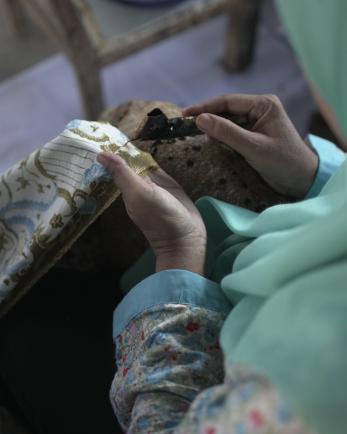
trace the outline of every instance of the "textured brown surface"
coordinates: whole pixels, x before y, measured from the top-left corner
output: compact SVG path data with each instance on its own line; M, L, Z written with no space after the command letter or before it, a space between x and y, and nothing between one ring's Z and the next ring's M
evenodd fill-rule
M288 201L288 199L278 194L271 189L244 160L240 155L224 147L220 143L207 141L203 135L194 137L169 141L156 145L151 141L139 141L133 142L141 149L151 153L161 167L177 180L193 200L206 195L256 211L260 211L271 205ZM61 265L67 266L78 269L123 269L129 266L146 248L146 243L140 233L127 216L122 201L118 199L92 226L81 238L64 258ZM173 104L160 102L131 101L104 112L100 119L104 121L108 121L119 128L131 138L133 138L138 126L149 111L156 107L160 107L168 117L181 116L181 110Z

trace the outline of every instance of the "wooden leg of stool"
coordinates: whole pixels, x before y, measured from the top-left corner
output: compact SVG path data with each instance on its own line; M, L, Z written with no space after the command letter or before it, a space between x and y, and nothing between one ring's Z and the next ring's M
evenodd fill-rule
M100 68L94 65L89 66L84 64L79 67L75 65L75 69L80 91L83 106L86 119L91 120L97 120L104 108L103 93L102 85L101 81Z
M229 71L240 71L248 67L252 61L257 27L259 12L262 0L231 0L228 29L226 50L224 63Z
M7 26L12 33L21 33L23 29L24 19L24 14L22 6L20 0L0 0L0 9L3 13L5 17Z

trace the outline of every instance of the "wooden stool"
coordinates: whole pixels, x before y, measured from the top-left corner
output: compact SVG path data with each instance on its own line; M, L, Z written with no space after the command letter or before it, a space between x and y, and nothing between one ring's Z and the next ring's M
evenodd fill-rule
M24 8L56 43L60 51L64 52L73 66L76 74L85 111L86 118L93 120L97 118L104 108L103 92L101 78L101 71L103 67L164 39L221 14L228 14L230 18L226 37L225 66L231 71L238 71L247 67L252 59L258 14L262 0L187 0L177 6L168 6L158 9L141 9L115 2L103 2L103 8L107 7L108 14L102 15L113 24L114 34L103 35L105 28L100 11L100 2L96 0L0 0L0 4L5 10L12 28L16 30L20 29L21 16Z

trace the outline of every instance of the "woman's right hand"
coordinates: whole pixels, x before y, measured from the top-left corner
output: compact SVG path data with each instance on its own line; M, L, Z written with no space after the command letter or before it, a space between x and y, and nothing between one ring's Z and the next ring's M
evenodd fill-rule
M207 236L205 226L199 212L191 200L173 178L172 178L161 169L153 170L148 176L144 178L136 174L120 156L111 153L103 152L97 155L98 162L105 166L112 175L115 183L121 192L129 216L141 231L148 241L156 257L156 272L171 269L183 269L203 275L205 259Z
M272 95L244 95L233 94L223 96L186 108L183 112L183 116L197 116L197 126L210 137L223 143L242 155L246 160L272 188L283 194L299 198L304 197L313 183L318 166L318 158L314 151L302 140L277 97ZM247 115L249 128L245 129L226 119L217 115L223 112L238 115Z

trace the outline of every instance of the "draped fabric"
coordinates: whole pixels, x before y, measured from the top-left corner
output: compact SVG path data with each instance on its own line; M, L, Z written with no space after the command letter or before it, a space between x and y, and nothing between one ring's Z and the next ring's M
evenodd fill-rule
M257 214L211 198L203 198L197 203L208 230L208 271L210 278L220 283L221 289L234 306L222 329L221 344L228 363L245 365L268 376L280 389L292 406L292 410L319 433L344 434L347 421L344 407L347 400L347 314L347 224L347 160L325 186L318 197L295 203L275 206ZM127 137L109 124L73 120L62 134L3 174L0 181L0 314L4 313L39 277L55 263L74 241L119 194L106 171L94 159L101 149L120 154L136 172L143 175L156 166L152 158L127 142Z
M221 333L221 341L225 356L229 362L245 364L267 375L280 389L293 407L293 411L302 418L319 433L344 434L347 423L347 416L344 410L347 400L347 233L347 160L326 185L318 197L293 204L280 205L269 208L259 215L210 198L202 198L197 204L207 226L209 241L208 265L213 280L220 281L222 290L235 306L227 318Z
M343 0L276 0L281 17L288 32L289 38L304 70L316 90L335 114L341 132L346 140L347 138L347 93L347 57L346 53L347 37L347 2Z
M118 196L119 192L106 171L96 160L96 155L102 150L116 153L123 157L136 173L143 174L157 166L151 156L139 150L129 142L127 137L111 124L73 120L60 135L3 174L0 179L0 316L38 280L70 247L81 234Z

